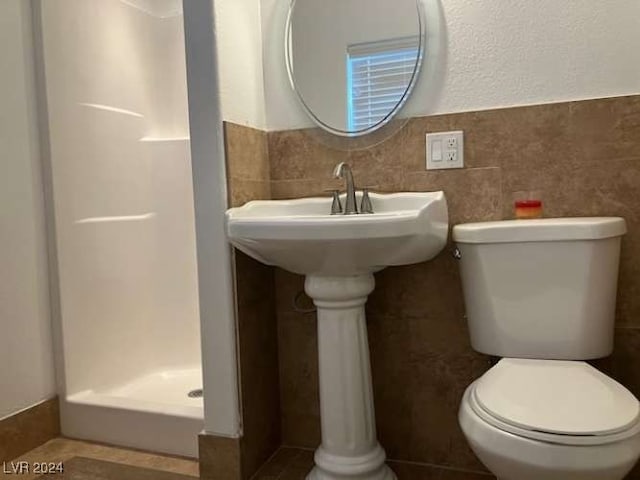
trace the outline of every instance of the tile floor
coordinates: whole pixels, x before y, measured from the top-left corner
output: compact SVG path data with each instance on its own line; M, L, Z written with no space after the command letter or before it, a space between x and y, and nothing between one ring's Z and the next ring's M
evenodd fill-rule
M60 480L192 480L194 477L152 469L137 467L99 460L80 457L76 457L64 462L64 472L48 473L37 478L40 480L51 480L55 479Z
M20 475L20 480L49 480L53 479L68 480L188 480L198 477L198 462L193 460L143 452L73 440L57 438L18 458L14 462L27 462L31 465L36 462L63 462L65 474L38 476L32 472ZM283 447L262 467L252 480L304 480L313 466L313 451L293 448ZM390 462L390 466L398 476L398 480L493 480L492 476L486 474L439 468L427 465L399 462ZM0 477L15 477L0 470Z
M313 465L313 451L283 447L267 462L253 478L253 480L304 480ZM492 475L440 468L419 464L400 462L389 462L391 467L396 473L399 480L493 480Z
M62 462L68 474L43 478L57 478L67 480L145 480L173 480L172 476L168 476L163 474L173 474L178 475L174 480L185 480L189 478L197 478L199 474L198 463L194 460L149 453L73 440L59 438L50 441L41 446L14 460L14 463L22 461L32 465L37 462ZM40 477L31 472L17 476L4 473L0 468L0 477L15 478L22 480L34 480ZM122 469L123 466L135 467L135 470ZM110 469L115 476L106 476ZM150 476L149 470L157 474ZM112 465L103 465L108 461ZM91 462L86 460L94 460L99 462Z

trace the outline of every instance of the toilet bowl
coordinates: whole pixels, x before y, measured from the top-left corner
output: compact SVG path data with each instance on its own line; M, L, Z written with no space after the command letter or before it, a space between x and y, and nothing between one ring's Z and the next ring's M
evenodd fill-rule
M625 219L610 217L487 222L454 226L453 237L458 246L462 283L472 348L482 353L504 358L467 388L459 408L459 424L472 449L487 468L501 480L622 480L640 458L640 403L626 388L583 361L605 357L612 353L621 238L626 232Z
M640 405L633 395L622 386L584 362L510 359L504 359L466 389L459 411L459 423L472 449L478 457L499 480L616 480L624 478L636 462L640 453Z

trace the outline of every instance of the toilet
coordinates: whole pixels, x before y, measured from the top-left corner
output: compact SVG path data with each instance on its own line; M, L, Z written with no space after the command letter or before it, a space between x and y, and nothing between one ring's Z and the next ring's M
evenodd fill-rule
M503 221L465 224L454 227L453 236L459 250L459 262L472 347L478 352L503 358L466 389L459 411L459 423L470 446L482 463L500 480L616 480L624 478L640 457L640 403L626 388L588 364L586 360L608 356L613 350L614 324L621 237L626 233L625 219L600 217Z

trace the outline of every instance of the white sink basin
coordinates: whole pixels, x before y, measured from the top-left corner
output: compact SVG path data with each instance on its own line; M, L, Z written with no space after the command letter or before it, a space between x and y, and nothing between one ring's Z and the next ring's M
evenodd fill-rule
M442 250L446 242L448 231L448 212L444 192L370 194L374 214L360 215L330 215L332 198L310 198L281 201L252 201L241 207L227 210L227 232L230 242L237 248L252 257L268 265L275 265L295 273L307 275L338 276L366 274L381 270L386 267L418 263L431 259Z

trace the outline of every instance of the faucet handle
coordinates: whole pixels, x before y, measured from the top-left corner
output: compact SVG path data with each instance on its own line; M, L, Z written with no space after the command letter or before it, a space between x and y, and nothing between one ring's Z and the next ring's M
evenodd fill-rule
M336 189L328 189L324 191L327 192L332 193L332 198L331 215L337 215L343 213L342 205L340 199L340 190Z
M369 194L369 190L376 187L366 186L368 187L362 187L362 198L361 202L360 213L365 214L373 214L373 208Z

